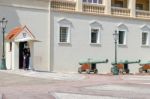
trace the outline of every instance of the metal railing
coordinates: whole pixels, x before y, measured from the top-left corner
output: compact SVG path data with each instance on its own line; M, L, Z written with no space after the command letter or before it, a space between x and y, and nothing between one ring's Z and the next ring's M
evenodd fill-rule
M95 4L83 3L83 12L92 13L101 14L99 13L104 13L105 6L100 4Z
M76 2L72 1L62 0L51 0L51 7L52 9L65 10L75 11L76 6Z
M136 10L136 17L141 18L150 18L150 11L138 10Z
M129 16L130 16L130 9L126 8L114 7L112 7L111 10L111 14L114 15Z

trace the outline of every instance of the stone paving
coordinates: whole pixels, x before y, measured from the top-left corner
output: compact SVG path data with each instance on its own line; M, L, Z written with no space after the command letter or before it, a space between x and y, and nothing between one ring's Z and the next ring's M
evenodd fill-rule
M120 98L116 97L102 96L96 96L88 95L74 94L60 93L54 93L54 96L58 99L66 99L67 96L67 99L128 99L126 98Z
M107 91L117 91L115 92L119 91L123 91L127 93L127 92L131 93L129 92L140 94L150 94L150 88L145 88L139 87L135 86L137 87L133 86L135 87L124 85L101 85L101 86L87 87L86 89L90 90L88 89L93 90Z
M29 70L30 71L24 70L15 70L17 71L10 70L6 70L8 71L3 71L3 72L12 74L16 74L29 77L42 78L47 79L62 80L80 80L84 79L85 76L75 73L56 73L42 72L31 71Z
M150 95L150 75L147 74L143 75L120 75L118 76L108 75L96 74L98 75L92 74L87 74L67 73L50 73L42 72L28 71L20 70L18 71L0 71L0 99L149 99Z

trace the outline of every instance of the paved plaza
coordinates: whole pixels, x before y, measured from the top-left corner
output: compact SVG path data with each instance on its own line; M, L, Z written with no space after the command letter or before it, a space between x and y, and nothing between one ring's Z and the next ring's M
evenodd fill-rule
M149 99L150 95L150 75L148 74L127 75L122 75L114 76L110 74L105 75L103 74L96 74L98 75L92 74L87 74L67 73L50 73L46 72L26 71L22 70L14 71L6 70L8 71L0 71L0 99Z

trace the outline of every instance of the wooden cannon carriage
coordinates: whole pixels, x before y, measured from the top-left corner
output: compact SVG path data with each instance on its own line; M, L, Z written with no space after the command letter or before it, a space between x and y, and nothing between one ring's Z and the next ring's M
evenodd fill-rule
M129 74L130 72L129 68L129 64L139 63L140 61L141 60L134 61L124 60L126 61L121 61L117 62L117 67L119 71L119 73L124 74L124 73ZM112 65L115 65L115 63L112 63Z
M140 66L143 66L139 68L139 72L141 73L145 72L148 73L149 72L150 74L150 61L146 62L140 63Z
M96 64L103 63L107 63L108 61L108 59L105 60L95 59L88 58L87 60L81 61L78 63L82 66L78 68L78 73L87 72L85 73L90 74L90 72L94 72L96 75L98 73L98 69L96 68Z

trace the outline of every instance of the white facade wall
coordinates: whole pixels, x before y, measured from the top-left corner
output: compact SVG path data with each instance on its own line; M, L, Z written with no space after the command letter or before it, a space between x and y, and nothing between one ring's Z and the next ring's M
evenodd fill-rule
M35 42L33 45L33 49L31 55L34 55L32 61L33 61L33 65L35 70L45 71L49 71L49 66L50 68L49 61L49 46L48 48L49 40L48 31L49 29L48 24L49 12L48 7L49 5L48 0L39 1L39 0L0 0L0 17L5 17L8 21L7 29L6 32L9 32L14 28L18 26L22 26L26 25L31 31L35 36L37 40L42 41L40 42ZM20 57L16 54L17 55L16 57L12 57L12 64L16 65L18 64L18 60L17 57ZM15 49L14 49L12 49L12 53L14 51L15 53L19 52L16 50L17 47L17 50L19 46L18 43L16 43L12 45L14 45ZM18 66L17 66L13 69L18 69ZM1 47L0 51L2 48L2 41L1 43ZM0 37L2 37L2 34L0 34ZM8 54L8 56L6 55L7 59L9 56ZM0 39L1 41L2 39L2 38ZM0 52L2 52L1 50ZM15 56L14 54L13 56ZM8 58L7 60L9 60ZM9 65L8 67L10 67Z
M51 15L51 32L53 35L54 40L53 45L53 54L54 52L53 58L54 62L53 63L54 71L62 71L77 72L77 70L79 66L78 62L83 59L92 58L100 58L104 59L108 58L110 63L106 64L101 64L97 65L100 74L101 73L110 73L111 63L114 59L114 42L113 35L114 31L118 29L117 26L122 25L120 28L125 27L127 32L127 44L124 46L118 46L118 60L136 60L141 59L142 61L146 61L150 60L149 55L150 50L150 46L144 47L141 46L141 34L143 30L141 29L143 25L149 27L150 23L149 21L132 19L128 18L124 18L105 16L99 16L87 15L75 13L54 12L52 12ZM71 43L69 44L62 44L58 43L59 41L59 22L57 21L64 18L70 21L72 25L71 28ZM101 24L103 29L101 31L101 45L94 45L90 44L90 24L92 21L96 21L100 23ZM136 73L138 72L139 64L129 64L129 68L131 72L132 73Z
M142 31L148 31L150 34L150 22L147 20L136 19L132 18L128 18L98 15L82 14L81 11L83 9L77 9L80 11L76 13L62 12L53 10L49 11L50 7L49 0L0 0L0 17L5 17L8 21L6 32L8 32L17 26L22 26L26 25L40 42L30 42L30 47L34 46L31 50L31 55L33 55L31 61L33 61L33 67L35 70L46 71L52 71L77 72L79 65L79 61L85 59L90 58L94 58L109 59L109 64L98 64L97 67L100 73L110 73L111 64L114 60L114 43L113 34L115 30L121 29L126 30L127 35L126 36L126 45L122 46L118 45L118 60L136 60L140 59L143 61L148 61L150 60L149 56L150 46L141 46L142 35ZM70 27L70 43L64 44L66 43L59 43L59 28L61 20L65 20L69 21ZM6 54L6 61L12 62L6 64L9 65L13 64L13 66L6 66L12 69L18 69L18 60L19 56L17 55L18 51L19 43L14 43L13 41L12 53ZM99 23L101 35L100 39L101 43L98 45L90 44L91 23L93 22ZM132 73L138 73L139 64L129 64L129 68ZM2 50L2 34L0 34L0 50ZM8 48L10 45L5 46ZM2 52L0 51L0 57ZM77 0L80 1L82 0ZM110 11L105 11L108 12Z

